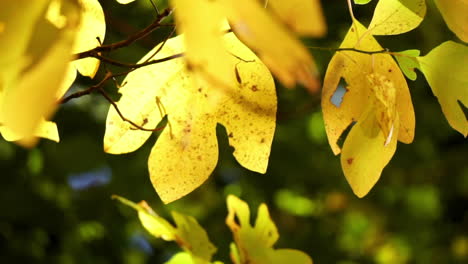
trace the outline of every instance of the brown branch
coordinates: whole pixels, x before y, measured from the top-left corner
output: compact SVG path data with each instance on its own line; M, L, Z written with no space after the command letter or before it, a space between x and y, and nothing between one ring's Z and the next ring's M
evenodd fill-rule
M126 47L130 45L134 42L145 37L152 32L161 26L161 22L172 13L172 8L166 8L163 12L159 14L153 22L145 28L124 40L115 43L104 45L99 46L90 50L82 52L75 54L74 58L79 59L89 57L94 57L100 52L107 52L124 47Z
M136 69L139 68L153 64L164 62L170 60L184 56L184 53L179 53L170 56L159 59L148 61L138 64L132 64L120 62L103 56L98 54L94 54L92 57L96 58L102 61L115 66L126 68Z

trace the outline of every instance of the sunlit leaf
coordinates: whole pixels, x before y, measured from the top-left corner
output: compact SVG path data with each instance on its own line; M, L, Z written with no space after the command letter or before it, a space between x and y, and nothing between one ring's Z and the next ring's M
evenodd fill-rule
M372 0L353 0L355 4L365 5L366 4L370 2Z
M60 142L57 126L54 122L49 121L41 120L34 133L33 132L33 136L38 137L44 138L57 142ZM23 139L23 137L11 131L8 127L2 126L0 126L0 133L6 141L17 141Z
M341 155L341 165L347 180L352 188L354 193L359 197L363 197L368 193L378 180L384 167L388 164L395 152L397 143L397 136L391 136L390 141L380 128L376 119L375 108L371 106L368 109L351 129L344 143ZM398 115L393 123L393 129L398 132L399 124Z
M202 0L198 1L186 0L171 0L172 4L176 10L175 16L179 33L184 33L184 37L186 50L186 58L189 69L193 72L195 86L206 86L206 83L216 86L222 86L231 87L235 86L235 72L232 66L235 58L226 51L222 37L224 33L222 29L223 17L219 9L219 5L214 1Z
M325 19L322 12L321 5L319 0L291 0L287 1L281 0L269 0L265 1L265 5L286 24L288 28L301 35L304 35L320 37L326 33L326 29Z
M373 94L371 84L368 79L367 75L373 73L382 76L386 76L387 80L392 80L396 90L396 109L398 113L400 121L400 128L397 133L399 141L406 143L411 143L413 139L415 123L413 106L406 82L398 66L390 55L382 53L370 55L352 51L340 51L335 54L328 66L322 93L322 106L325 125L330 146L335 154L340 154L340 148L337 144L338 140L343 132L347 129L349 125L356 121L360 118L368 104L368 99ZM361 38L366 29L356 21L349 31L339 48L354 48L367 51L379 51L383 49L372 36L368 35ZM339 108L330 101L342 78L345 82L347 91ZM357 28L358 32L354 32Z
M448 26L459 38L465 42L468 42L468 0L434 0Z
M278 21L268 13L258 1L244 0L221 0L217 1L228 19L233 30L236 34L243 42L257 53L262 60L279 80L287 87L291 87L298 83L303 85L312 91L316 91L319 87L319 82L317 78L318 73L312 58L307 49Z
M186 260L193 261L188 263L200 264L211 263L211 259L216 250L216 249L210 241L205 230L203 229L193 217L181 214L176 212L171 212L176 226L173 226L166 220L158 215L149 207L145 201L136 204L122 197L114 196L117 199L123 203L137 210L141 222L145 229L156 237L169 241L174 241L184 250L186 254L178 254L174 256L175 259L168 263L183 263L177 261Z
M241 165L251 170L264 173L266 169L275 127L276 97L273 80L267 69L251 51L242 45L231 32L224 37L224 45L235 60L231 65L231 70L236 77L236 86L230 87L221 85L215 87L206 82L204 86L194 86L193 76L182 58L175 59L141 68L129 74L125 80L126 85L121 88L122 97L117 104L126 117L147 128L155 128L164 115L168 114L168 123L152 150L148 163L151 180L162 200L167 203L186 195L205 181L216 166L218 155L218 149L216 135L216 124L220 123L226 127L230 144L234 149L234 155ZM151 132L139 130L122 120L112 107L108 115L104 140L105 152L117 154L134 151L147 140ZM183 38L177 37L167 41L163 49L153 58L158 59L183 52ZM159 47L155 47L140 62L146 61Z
M116 0L118 3L122 4L126 4L136 1L134 0Z
M89 50L100 45L98 39L102 42L104 42L106 27L104 16L104 13L101 6L97 0L78 0L82 6L82 18L78 28L77 37L73 47L73 52L77 53ZM93 78L98 70L100 62L97 58L85 58L73 62L81 75Z
M5 21L5 29L1 35L4 50L15 50L0 59L1 68L9 68L0 78L0 85L2 89L0 108L0 122L17 136L22 138L21 144L30 146L36 142L34 133L36 132L41 120L46 119L53 113L56 105L56 95L61 86L68 63L71 58L71 48L74 42L77 26L79 22L78 4L72 1L36 1L32 4L22 5L16 2L12 4L2 4L1 16L0 20ZM59 3L61 7L56 9L57 20L51 20L49 10ZM15 11L16 6L21 6L19 12Z
M408 50L400 52L394 53L394 56L398 63L402 71L408 79L415 81L417 77L417 75L414 69L419 68L419 63L417 59L417 58L420 54L420 50Z
M335 154L339 154L342 150L338 145L338 141L344 132L349 126L354 124L344 143L341 161L344 173L354 192L360 197L364 196L377 181L383 169L395 152L396 140L406 143L412 142L414 135L414 129L415 125L414 112L407 84L398 66L389 54L381 53L369 54L353 51L338 51L330 62L326 73L322 95L322 104L325 126L330 146ZM356 21L348 32L340 48L353 48L366 51L382 51L381 47L373 37L366 33L366 28ZM332 98L339 84L344 81L346 92L340 105L336 105L332 102Z
M434 94L438 99L443 112L451 126L466 137L468 134L468 121L463 111L462 107L459 103L463 104L465 108L468 107L468 68L466 64L468 60L468 47L464 45L456 43L452 41L447 41L432 50L425 56L418 58L421 70L425 76Z
M253 227L250 223L250 211L248 206L245 202L234 196L230 195L227 199L228 211L228 215L226 219L226 223L232 231L236 245L231 245L231 250L235 249L231 254L235 263L266 264L278 264L282 263L299 264L312 264L311 258L302 251L290 249L274 249L273 246L279 238L277 229L269 214L267 206L262 203L258 209L257 218Z
M368 28L372 35L395 35L407 32L417 27L422 21L426 13L426 5L425 0L379 0L374 12L374 15Z

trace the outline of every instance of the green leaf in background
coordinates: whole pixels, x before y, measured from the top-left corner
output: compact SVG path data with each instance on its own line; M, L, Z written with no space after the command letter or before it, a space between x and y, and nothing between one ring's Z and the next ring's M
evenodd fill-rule
M416 80L417 76L417 75L414 69L419 68L419 63L417 59L417 58L420 54L420 50L412 49L394 53L394 56L398 63L402 71L408 79L412 80L412 81Z
M193 217L184 215L176 212L172 212L173 218L177 226L172 226L168 221L163 218L158 216L147 204L145 201L136 204L122 197L116 196L113 197L138 211L139 218L146 230L156 237L161 238L167 241L174 241L184 250L186 255L178 253L168 263L174 264L179 263L209 264L213 255L216 251L216 249L209 239L205 231ZM185 261L190 258L190 262Z
M438 99L444 113L449 123L453 128L461 133L466 137L468 134L468 121L459 102L466 107L468 106L468 67L466 63L468 60L468 47L464 45L451 41L446 41L431 51L425 56L418 58L420 69L425 76L434 94Z
M234 196L230 195L227 199L228 211L228 215L226 219L226 223L232 231L236 245L231 245L231 255L234 263L239 264L247 263L252 264L281 264L285 263L294 264L312 264L311 258L302 251L290 249L274 249L273 246L279 238L279 235L275 224L271 219L267 206L265 204L261 204L258 210L257 218L254 227L250 223L250 211L249 206L245 202Z

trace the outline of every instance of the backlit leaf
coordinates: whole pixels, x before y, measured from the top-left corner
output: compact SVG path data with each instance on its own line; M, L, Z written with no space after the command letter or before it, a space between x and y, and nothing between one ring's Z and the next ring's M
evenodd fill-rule
M317 78L318 73L312 58L307 49L280 23L269 14L258 1L244 0L219 0L222 10L228 19L233 30L236 34L243 42L257 53L262 60L279 80L287 87L291 87L298 83L303 85L312 91L316 91L319 87L319 82Z
M224 44L231 55L230 63L232 72L236 77L236 85L232 87L223 85L215 86L210 83L194 86L193 76L182 58L175 59L141 68L129 74L125 80L126 85L121 88L122 97L117 104L126 117L147 128L155 128L164 115L168 115L168 123L152 150L148 163L151 180L162 200L167 203L177 199L189 193L205 181L216 166L218 155L218 150L215 127L217 123L224 125L228 133L229 143L234 149L234 155L241 165L251 170L264 173L266 169L275 127L276 105L276 97L273 80L267 69L256 56L230 33L224 37ZM122 120L112 107L108 115L104 140L105 151L116 154L134 151L147 140L151 132L138 130ZM163 49L153 58L158 59L183 52L183 37L177 37L167 41ZM146 61L159 47L155 47L140 62Z
M374 12L374 15L368 28L372 35L395 35L407 32L417 27L422 21L426 13L426 5L425 0L379 0Z
M49 121L41 120L34 133L33 132L33 136L38 137L44 138L57 142L61 141L60 140L57 128L57 125L53 122ZM4 126L0 126L0 133L6 141L18 141L22 139L23 139L23 137L17 134L12 132L9 128Z
M101 6L97 0L78 0L82 6L82 18L78 28L77 37L72 52L77 53L89 50L100 45L98 39L98 37L102 43L104 39L106 27L103 10ZM73 62L81 75L93 78L98 70L100 62L97 58L85 58Z
M234 256L233 261L235 263L266 264L278 264L282 263L299 264L312 264L311 258L302 251L290 249L274 249L273 246L279 238L277 229L269 214L267 206L262 203L258 209L257 218L253 227L250 223L250 212L249 207L245 202L234 196L230 195L227 199L228 211L228 215L226 219L226 223L232 231L234 237L235 245L231 245L231 256Z
M116 0L118 3L122 4L126 4L136 1L134 0Z
M420 54L420 50L408 50L400 52L394 53L394 56L398 63L402 71L408 79L415 81L417 77L417 75L414 69L419 68L419 63L417 59L417 58Z
M193 217L181 214L176 212L171 212L176 226L171 225L168 221L158 215L149 207L145 201L136 204L122 197L116 196L113 197L138 211L139 218L144 228L149 232L156 237L161 238L167 241L174 241L185 251L185 255L180 253L174 256L175 259L170 261L169 263L183 263L177 261L186 260L193 261L187 263L202 264L209 264L213 255L216 251L216 249L210 241L205 230L203 229Z
M468 42L468 0L434 0L448 26L459 38L465 42Z
M368 109L351 129L344 143L341 155L341 165L347 180L352 188L354 193L359 197L363 197L368 193L378 180L384 167L387 165L395 153L397 140L397 136L391 136L390 139L385 135L378 125L379 123L377 119L374 105L371 102ZM393 123L393 130L398 131L399 125L398 115Z
M326 28L325 19L322 12L321 5L319 0L291 0L287 1L281 0L269 0L265 2L266 6L285 23L287 27L298 34L303 35L321 37L326 33Z
M397 139L402 142L409 143L413 141L415 123L414 112L408 88L402 73L395 62L389 54L379 53L371 55L353 51L338 51L330 62L326 73L322 95L322 104L325 126L330 146L336 155L342 151L337 142L347 128L354 124L344 143L341 159L343 171L354 192L360 197L365 195L379 178L381 172L394 153ZM366 33L366 29L356 20L348 32L340 48L354 48L366 51L382 51L381 47L373 37ZM341 81L344 81L346 92L340 105L335 105L331 100Z
M466 107L468 106L468 69L467 65L468 57L468 47L464 45L456 43L452 41L447 41L435 48L426 55L418 58L421 70L425 76L434 94L438 99L443 112L451 126L466 137L468 134L468 122L466 117L459 102Z
M370 2L372 0L354 0L354 3L357 4L364 5Z
M9 68L0 78L0 86L2 91L0 97L0 122L18 137L22 138L21 143L27 146L33 145L36 141L34 134L42 119L46 119L53 113L56 106L56 96L64 78L66 69L71 57L71 48L74 42L77 26L79 22L78 4L72 1L34 1L34 4L20 4L16 2L12 4L2 4L1 16L0 20L4 21L5 29L0 36L2 40L3 50L15 50L10 54L3 56L0 60L3 69ZM50 10L58 3L61 8L55 8L58 20L50 19ZM21 11L15 12L16 7L20 5Z

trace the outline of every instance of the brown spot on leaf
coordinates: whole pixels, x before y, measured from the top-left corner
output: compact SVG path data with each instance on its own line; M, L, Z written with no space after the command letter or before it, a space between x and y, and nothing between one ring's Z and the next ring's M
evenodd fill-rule
M345 161L347 161L348 165L352 165L352 164L354 160L354 158L349 158Z
M233 133L231 131L228 135L229 138L232 138L233 137Z
M260 142L261 143L265 143L265 138L262 138Z
M254 92L258 91L257 85L253 85L251 88L252 91Z

